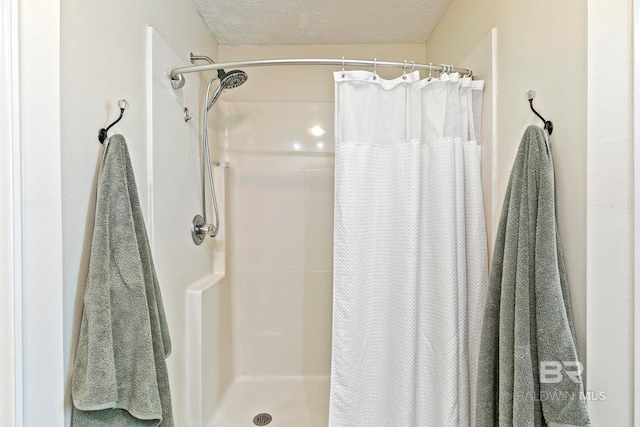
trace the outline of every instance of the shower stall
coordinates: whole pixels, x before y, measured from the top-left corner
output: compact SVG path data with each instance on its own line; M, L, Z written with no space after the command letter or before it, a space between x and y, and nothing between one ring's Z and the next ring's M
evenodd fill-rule
M153 247L175 351L168 359L175 417L188 425L230 427L268 424L281 427L308 427L328 425L332 335L334 204L334 74L341 66L293 66L245 68L248 78L239 72L187 74L185 87L175 90L166 77L167 69L190 64L150 28L153 50L151 61L154 72L152 89L153 119L151 221ZM233 62L249 58L348 57L425 62L424 44L392 45L219 47L217 62ZM492 51L490 35L463 64L490 76ZM378 68L379 77L392 80L403 73L402 69ZM186 107L193 118L176 127ZM206 123L207 144L203 144L198 129ZM216 189L217 211L209 190L212 181ZM206 117L201 113L203 102L211 106ZM491 123L491 108L485 105L485 118ZM183 164L184 168L169 172L170 164ZM488 144L482 158L491 159L491 148ZM206 189L204 208L200 190ZM188 225L196 213L189 237ZM222 92L230 78L237 79ZM176 263L192 268L175 269ZM491 134L490 124L482 131ZM238 75L247 82L239 85ZM209 145L203 154L200 145Z
M225 92L212 111L214 119L209 124L211 135L215 135L215 158L228 163L225 187L226 274L230 289L231 357L234 375L215 412L212 426L248 426L253 419L258 426L264 416L273 417L274 426L324 426L328 424L332 326L334 191L334 132L333 67L290 67L286 68L251 68L244 70L251 76L244 86ZM369 56L402 62L406 58L424 59L420 46L375 47ZM225 47L220 50L219 61L231 61L257 57L277 57L276 48L257 48L258 52L249 52L244 48ZM481 61L490 62L491 51L485 48L472 65L486 66ZM377 69L382 78L397 78L403 70ZM290 57L306 55L291 51ZM488 147L484 155L491 155Z

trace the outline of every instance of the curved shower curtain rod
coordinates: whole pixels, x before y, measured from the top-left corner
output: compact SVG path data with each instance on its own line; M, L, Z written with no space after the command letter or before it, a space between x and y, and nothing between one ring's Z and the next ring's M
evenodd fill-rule
M322 58L311 59L292 58L288 59L275 59L251 60L228 62L188 66L171 69L170 74L173 88L178 89L184 86L185 82L183 74L204 71L213 71L225 68L229 69L238 68L264 66L309 65L331 65L346 66L375 67L381 67L402 68L406 71L409 67L410 71L417 70L441 71L449 73L456 72L473 77L473 71L469 68L460 68L445 64L417 64L412 61L394 62L386 61L354 59L346 59L342 58L338 59Z

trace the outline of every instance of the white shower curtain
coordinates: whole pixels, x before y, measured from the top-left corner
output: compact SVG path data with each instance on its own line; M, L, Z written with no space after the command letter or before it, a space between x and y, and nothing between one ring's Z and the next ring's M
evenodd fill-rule
M487 280L487 252L479 157L480 111L483 83L451 74L432 81L420 81L417 71L390 81L366 71L335 72L336 129L333 339L329 426L336 427L468 426L472 424L478 351Z

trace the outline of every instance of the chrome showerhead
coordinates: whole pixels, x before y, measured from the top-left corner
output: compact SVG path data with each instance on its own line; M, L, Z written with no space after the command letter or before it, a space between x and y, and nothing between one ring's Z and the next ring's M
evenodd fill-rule
M213 78L209 83L209 86L217 77L220 81L220 83L209 102L207 104L207 111L211 108L223 91L228 89L232 89L240 86L245 83L248 78L247 74L241 70L234 70L227 72L221 69L218 72L218 76ZM207 96L208 94L208 88L207 90Z
M234 70L227 72L221 69L222 70L218 70L218 76L223 87L223 90L235 88L240 86L245 83L248 78L247 74L241 70Z

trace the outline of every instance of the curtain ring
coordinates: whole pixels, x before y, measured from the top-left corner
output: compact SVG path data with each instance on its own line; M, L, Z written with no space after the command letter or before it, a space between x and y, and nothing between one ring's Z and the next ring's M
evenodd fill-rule
M373 74L374 72L373 80L376 80L377 78L377 58L374 58L374 67Z
M411 67L410 72L413 72L415 69L415 63L414 61L410 61L410 62L412 66L412 69Z
M467 68L468 72L467 74L469 78L473 78L474 74L473 75L473 70L471 68Z
M441 68L439 77L440 76L442 76L442 74L446 73L447 65L445 64L440 64Z
M406 75L406 71L407 65L408 65L407 60L404 60L403 75Z
M346 57L342 56L342 72L346 71L345 70L345 58Z
M429 75L428 77L429 79L432 78L432 63L429 63Z

